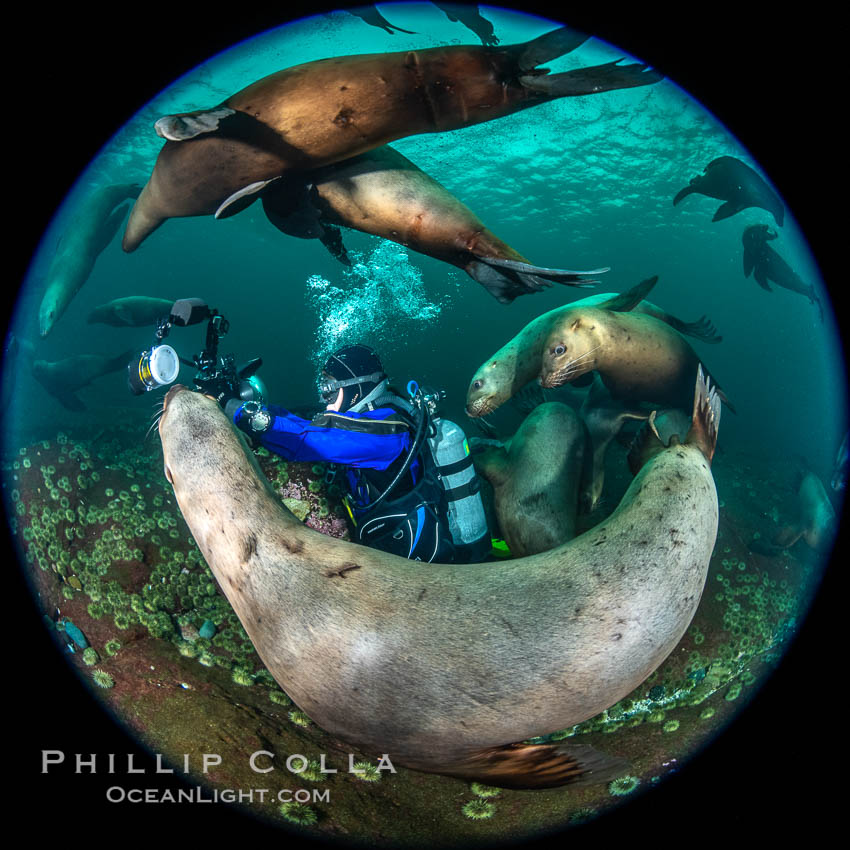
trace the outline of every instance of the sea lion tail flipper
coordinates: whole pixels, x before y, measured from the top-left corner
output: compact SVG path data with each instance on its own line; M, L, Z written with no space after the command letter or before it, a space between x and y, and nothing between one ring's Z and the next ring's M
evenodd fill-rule
M653 84L663 79L663 75L643 63L633 63L626 65L620 65L621 60L550 75L526 75L519 78L520 83L527 89L544 94L550 98L580 96Z
M193 112L165 116L157 120L154 125L156 133L161 137L170 141L182 141L193 138L199 135L219 131L221 120L235 114L235 110L225 106L221 106L211 110L201 110Z
M73 391L60 391L54 390L50 392L66 409L77 412L81 412L87 409L85 405L77 396Z
M698 368L691 425L685 441L686 444L697 445L710 464L715 451L721 411L721 398L714 386L710 386L710 380L706 377L701 362Z
M579 784L586 785L609 782L627 773L629 764L623 759L605 755L586 745L553 743L541 744L526 744L518 743L484 750L473 755L456 774L468 779L504 788L525 789L553 788L568 784Z
M776 549L781 550L787 549L794 545L803 535L805 530L802 525L789 525L783 527L778 531L773 540L771 545Z
M668 324L680 333L700 340L707 343L713 344L720 343L723 338L718 333L716 328L711 320L704 315L694 322L685 322L673 316L669 316L666 320Z
M534 266L528 263L512 260L476 255L476 259L464 267L468 274L485 287L489 293L502 303L511 303L517 296L541 291L553 282L565 285L584 287L596 285L600 281L585 276L608 272L608 267L587 271L564 270Z
M321 225L322 234L318 237L320 241L328 251L344 265L350 267L352 264L342 239L340 228L334 225L326 224Z
M689 184L679 191L675 196L673 200L673 205L675 206L679 204L684 198L697 191L693 185Z
M225 199L213 215L217 219L223 219L228 218L242 211L251 205L265 188L280 178L280 174L270 179L254 182L245 186Z
M568 27L564 26L517 46L520 51L518 62L520 70L524 72L530 71L540 65L573 51L588 39L589 35Z
M619 312L628 312L635 308L649 293L658 281L658 275L645 280L623 293L618 294L611 298L596 305L599 308Z
M712 219L713 222L719 221L731 217L739 212L744 208L732 201L728 201L719 206Z

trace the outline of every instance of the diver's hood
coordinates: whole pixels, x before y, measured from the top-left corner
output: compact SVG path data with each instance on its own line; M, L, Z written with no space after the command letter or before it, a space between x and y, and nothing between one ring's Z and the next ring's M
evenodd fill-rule
M383 403L385 399L381 397L385 396L387 401L397 397L393 394L388 392L388 378L384 377L371 392L360 401L345 411L358 413L373 410L380 406L379 402Z

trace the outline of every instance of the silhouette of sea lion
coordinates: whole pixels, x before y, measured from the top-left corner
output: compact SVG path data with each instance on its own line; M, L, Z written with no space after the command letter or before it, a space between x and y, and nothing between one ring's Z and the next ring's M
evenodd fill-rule
M729 156L722 156L710 162L706 167L703 174L692 178L689 184L677 193L673 200L673 206L677 205L688 195L695 193L725 201L715 213L711 221L718 221L729 217L747 208L758 207L771 212L777 224L782 227L784 219L784 207L779 197L759 174L739 159Z
M821 321L823 320L823 308L814 286L805 284L789 265L767 242L776 239L778 234L766 225L751 225L745 229L742 238L744 248L743 263L745 277L752 275L758 284L768 292L772 291L767 281L770 281L781 287L808 297L811 303L817 305Z

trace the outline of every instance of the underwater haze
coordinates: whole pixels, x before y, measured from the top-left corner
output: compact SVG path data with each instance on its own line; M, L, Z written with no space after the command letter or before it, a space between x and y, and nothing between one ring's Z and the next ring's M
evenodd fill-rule
M330 351L357 341L376 347L396 387L411 379L446 390L444 413L473 436L480 433L465 413L466 388L478 367L536 316L597 292L621 292L656 274L659 280L647 299L688 323L707 315L723 338L719 345L688 339L737 410L723 409L715 464L722 523L705 599L735 580L735 556L781 597L769 636L717 685L725 723L739 709L728 696L739 679L757 691L780 660L818 587L829 553L812 553L802 541L775 561L749 555L741 530L765 537L794 512L795 470L806 467L829 488L837 453L848 428L847 380L839 328L826 285L790 206L780 228L766 210L752 207L719 222L710 220L721 201L694 193L674 207L673 196L721 155L739 158L769 180L756 157L692 97L669 79L640 88L558 100L461 130L402 138L391 144L476 213L489 229L537 266L582 270L611 267L592 290L557 285L504 306L461 270L387 240L344 229L341 237L354 264L346 269L319 241L286 236L269 223L259 202L231 218L170 218L130 255L121 250L120 230L97 259L90 276L50 332L41 339L37 320L50 264L82 201L99 185L146 182L163 142L151 129L159 117L211 106L278 69L330 56L479 43L475 35L428 2L380 5L397 30L392 36L346 11L319 14L258 35L192 69L140 110L116 135L83 173L45 232L15 304L8 332L39 360L54 361L76 354L118 355L151 347L154 327L117 328L87 322L92 309L113 299L133 295L203 299L230 321L220 350L236 353L239 363L259 355L270 402L286 407L317 404L316 373ZM20 451L44 442L87 441L119 422L154 466L161 460L157 436L144 436L162 391L132 397L123 370L104 375L77 393L86 410L69 410L34 377L23 354L15 349L4 361L3 396L14 400L3 415L3 480L8 504ZM819 296L822 312L804 296L777 286L770 293L744 274L742 232L753 224L767 224L779 234L772 246ZM534 835L535 818L552 829L559 819L524 813L508 822L508 803L496 800L495 816L477 822L458 813L466 795L455 807L464 843ZM528 41L561 23L502 8L480 6L503 45ZM626 54L617 47L593 37L571 53L546 64L553 73L618 60ZM617 791L601 788L606 803L586 802L558 809L563 827L620 804ZM203 325L173 329L167 341L188 359L203 348ZM502 438L511 435L524 413L509 403L487 418ZM726 611L699 623L701 629L747 630ZM693 672L721 663L697 642L689 648ZM705 729L677 753L684 762L711 738ZM613 476L605 509L613 511L626 479ZM844 494L827 489L834 510L840 515ZM573 732L604 735L616 730L589 726ZM625 449L616 447L611 462L625 468ZM194 370L184 365L178 381L190 385ZM661 681L646 689L661 706ZM658 760L655 778L673 771ZM529 794L512 799L514 815ZM648 765L640 791L652 786ZM665 723L679 718L670 702ZM711 734L723 734L719 713ZM110 464L89 446L96 463Z

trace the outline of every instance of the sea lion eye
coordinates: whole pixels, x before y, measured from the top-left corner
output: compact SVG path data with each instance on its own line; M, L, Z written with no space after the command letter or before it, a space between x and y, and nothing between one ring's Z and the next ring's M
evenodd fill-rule
M552 353L557 356L561 356L566 353L566 346L563 344L559 344L552 348Z
M483 380L479 379L473 382L472 387L475 390L480 390L483 385Z

